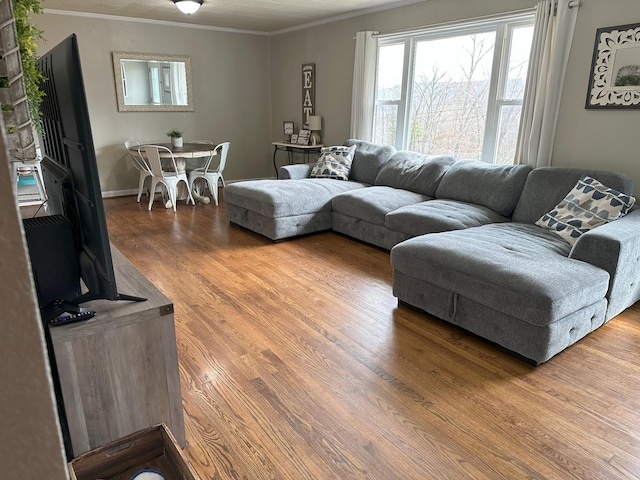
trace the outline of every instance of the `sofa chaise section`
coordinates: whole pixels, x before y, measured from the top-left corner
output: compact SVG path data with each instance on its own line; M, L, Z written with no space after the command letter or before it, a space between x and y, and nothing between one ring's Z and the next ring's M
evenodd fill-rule
M224 190L227 217L230 222L263 235L274 241L310 233L331 229L331 200L336 194L365 187L364 183L325 179L302 179L289 181L275 180L261 180L240 182L228 185Z
M587 263L568 258L569 244L533 225L501 223L455 231L420 236L402 243L392 250L391 259L394 270L393 291L400 300L483 337L536 363L542 363L602 324L605 320L606 304L605 296L609 278L607 272Z
M394 269L393 290L399 301L418 308L483 337L535 364L544 362L603 324L613 316L637 301L640 296L638 284L640 273L640 211L635 211L616 221L583 234L572 247L557 235L534 225L537 220L561 201L584 173L621 192L631 193L632 185L628 178L617 173L554 168L534 169L528 176L511 221L416 237L394 247L391 252L391 262Z
M230 222L265 236L275 241L306 234L332 229L332 215L331 200L336 194L367 187L374 181L381 166L395 153L395 148L388 146L380 146L357 140L348 140L345 145L356 145L356 150L352 164L352 170L349 181L336 180L327 178L307 178L311 169L310 165L303 164L280 168L283 180L260 180L239 182L228 185L223 191L225 200L227 217Z

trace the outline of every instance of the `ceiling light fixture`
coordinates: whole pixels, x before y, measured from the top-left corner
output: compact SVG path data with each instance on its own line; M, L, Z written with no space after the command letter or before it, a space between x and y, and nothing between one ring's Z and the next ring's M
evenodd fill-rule
M188 15L192 14L198 11L204 0L173 0L174 4L178 7L179 10Z

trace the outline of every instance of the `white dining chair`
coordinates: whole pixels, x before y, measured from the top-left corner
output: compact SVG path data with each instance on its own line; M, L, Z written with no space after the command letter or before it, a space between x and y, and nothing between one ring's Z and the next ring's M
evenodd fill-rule
M194 140L196 141L192 141L189 143L201 144L205 144L214 145L214 142L207 140ZM220 177L219 177L222 183L223 188L226 186L225 181L222 174L222 170L220 173Z
M211 157L209 156L205 157L199 157L191 159L188 159L186 166L187 170L187 174L192 171L203 167L209 159ZM212 149L215 145L213 141L207 140L192 140L187 143L191 144L195 144L204 145Z
M139 147L138 151L141 157L146 158L148 164L149 172L151 176L150 195L148 210L151 210L154 199L153 193L158 184L164 185L166 189L174 211L176 211L177 192L179 183L183 181L187 189L187 195L186 204L190 201L195 205L190 189L188 179L186 173L178 171L175 158L173 154L169 148L163 146L153 145L144 145ZM161 153L165 159L169 159L172 170L165 170L162 164Z
M230 142L225 142L216 146L212 153L207 160L203 167L192 170L189 174L189 190L193 189L196 181L200 179L204 180L205 184L209 189L213 197L215 204L218 205L218 181L221 180L224 189L225 184L222 175L226 163ZM220 158L217 168L212 168L213 158L219 154Z
M139 185L137 198L137 202L139 203L143 192L146 179L151 177L150 170L144 158L139 153L136 147L140 147L141 143L131 140L126 140L124 144L132 164L139 173ZM151 195L151 191L147 191L147 195Z

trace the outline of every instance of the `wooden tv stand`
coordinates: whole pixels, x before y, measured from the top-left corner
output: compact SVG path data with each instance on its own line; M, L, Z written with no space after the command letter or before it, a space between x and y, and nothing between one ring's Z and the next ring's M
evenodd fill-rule
M74 456L153 425L165 423L183 449L186 443L180 386L173 309L173 303L131 264L115 247L111 246L118 290L122 293L147 298L145 302L99 300L85 303L82 307L98 312L94 318L86 321L49 328L58 371L70 437Z

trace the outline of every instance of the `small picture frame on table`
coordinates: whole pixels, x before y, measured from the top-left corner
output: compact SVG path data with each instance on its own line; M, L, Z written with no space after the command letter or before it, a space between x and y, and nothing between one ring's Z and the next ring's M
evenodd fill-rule
M283 124L283 129L284 135L285 135L289 136L294 134L294 122L292 121L284 121Z
M299 145L305 145L305 146L309 144L310 134L311 136L311 131L309 130L304 130L304 129L299 131L299 133L297 137L297 142L295 142Z
M293 144L297 144L298 140L298 135L296 134L291 134L290 143Z

